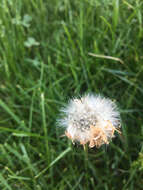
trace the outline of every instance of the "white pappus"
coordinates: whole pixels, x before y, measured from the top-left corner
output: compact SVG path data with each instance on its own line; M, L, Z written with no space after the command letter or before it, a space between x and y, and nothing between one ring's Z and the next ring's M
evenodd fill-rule
M90 148L95 147L93 146L99 147L103 144L109 144L110 141L114 136L115 131L120 132L118 128L120 127L120 115L116 105L114 101L113 101L108 98L102 97L101 95L97 95L87 94L78 99L78 98L71 99L67 105L63 109L62 107L61 111L64 117L59 120L59 125L65 127L65 135L74 142L78 142L82 145L88 144Z

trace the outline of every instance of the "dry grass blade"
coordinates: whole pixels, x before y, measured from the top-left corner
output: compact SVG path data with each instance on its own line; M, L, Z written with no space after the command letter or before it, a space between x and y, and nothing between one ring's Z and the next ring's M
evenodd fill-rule
M89 52L88 54L91 56L99 58L108 59L117 61L121 63L121 64L125 64L124 63L121 59L115 57L102 55L91 53Z

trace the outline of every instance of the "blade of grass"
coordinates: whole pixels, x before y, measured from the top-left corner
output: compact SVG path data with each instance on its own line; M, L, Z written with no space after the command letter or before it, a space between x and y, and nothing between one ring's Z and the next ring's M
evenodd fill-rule
M44 93L42 93L41 96L41 102L42 116L43 130L44 130L45 142L46 151L48 158L49 161L49 150L48 139L47 128L46 121L45 106L45 102Z
M24 124L16 114L14 114L14 113L7 105L7 104L0 99L0 106L10 115L11 115L12 118L19 124Z
M71 151L71 147L69 147L64 151L54 160L43 170L37 175L34 177L37 178L47 171L50 167L51 167L61 159L69 152Z
M8 184L6 179L1 175L3 174L0 174L0 180L3 185L9 190L13 190L12 189L9 184Z
M115 32L118 24L119 14L119 0L115 0L117 1L113 0L113 18L112 16L113 21L114 31Z
M88 54L91 56L99 58L108 59L120 62L121 64L125 64L124 63L121 59L115 57L102 55L91 53L89 52Z
M21 131L14 129L9 128L0 126L0 131L13 133L13 135L23 137L34 137L42 139L46 138L45 137L35 133L33 133Z

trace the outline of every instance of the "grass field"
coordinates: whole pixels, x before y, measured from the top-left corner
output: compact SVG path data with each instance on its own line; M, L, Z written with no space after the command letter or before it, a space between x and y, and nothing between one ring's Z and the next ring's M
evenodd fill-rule
M0 190L94 190L115 190L119 189L124 190L143 190L143 0L137 0L30 0L1 0L0 7ZM122 136L118 135L108 146L103 146L99 149L94 148L85 153L82 146L74 145L66 138L62 138L63 130L56 125L56 121L59 116L59 111L62 106L66 104L69 99L88 92L99 93L114 100L116 100L121 113L122 123ZM88 53L93 53L99 55L111 56L113 59L93 56Z

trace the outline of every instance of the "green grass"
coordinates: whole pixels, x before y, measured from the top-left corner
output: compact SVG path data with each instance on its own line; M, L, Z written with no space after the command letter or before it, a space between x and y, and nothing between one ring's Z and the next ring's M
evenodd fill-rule
M94 189L101 190L114 190L118 189L127 190L142 190L143 177L143 82L143 4L142 0L78 0L21 0L2 0L0 4L0 189L5 190L70 190L90 190ZM109 146L98 149L95 148L88 150L88 156L81 146L75 146L66 138L62 138L63 131L56 126L56 120L59 116L59 110L71 97L80 95L86 92L101 93L107 97L117 100L121 112L122 122L122 136L118 135ZM111 56L119 59L122 61L100 57L94 57L88 54L93 53L99 55Z

